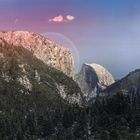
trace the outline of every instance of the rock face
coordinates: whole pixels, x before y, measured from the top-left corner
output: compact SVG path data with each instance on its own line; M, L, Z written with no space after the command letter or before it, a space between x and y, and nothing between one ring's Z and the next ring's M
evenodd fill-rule
M77 76L76 80L78 83L88 102L91 98L92 98L96 97L100 92L108 86L112 84L113 82L114 84L114 79L112 75L102 66L97 64L84 64L82 67L81 71Z
M120 80L119 80L113 84L109 86L104 90L103 91L105 95L110 94L112 95L118 93L118 92L122 92L123 94L132 93L137 94L135 93L140 93L140 69L138 69L130 73L126 76Z
M21 93L32 95L35 93L38 95L42 94L46 97L52 102L56 102L57 105L57 101L61 100L62 102L67 101L72 104L81 104L81 91L76 82L75 82L70 78L60 71L49 66L45 64L39 59L35 57L34 53L32 53L23 47L18 45L9 45L6 40L0 39L0 91L2 91L4 87L9 86L11 89L11 85L18 89L18 94L23 94Z
M36 33L23 31L12 31L8 32L2 31L4 32L0 32L0 38L4 39L8 44L11 44L15 46L21 46L30 51L36 57L42 61L46 64L57 69L61 71L70 77L73 77L74 75L74 62L72 54L70 50L71 49L65 48L62 46Z
M1 126L0 131L0 139L3 140L9 139L14 140L28 140L30 139L35 140L40 139L49 140L55 140L78 139L82 140L83 134L83 130L79 129L82 136L78 137L74 136L77 132L77 123L80 127L83 123L78 119L83 109L81 111L81 91L79 87L76 82L62 72L45 64L40 60L36 58L33 54L22 46L18 46L10 45L4 40L0 38L0 118L0 122ZM86 128L86 124L81 128ZM72 128L76 128L75 130Z

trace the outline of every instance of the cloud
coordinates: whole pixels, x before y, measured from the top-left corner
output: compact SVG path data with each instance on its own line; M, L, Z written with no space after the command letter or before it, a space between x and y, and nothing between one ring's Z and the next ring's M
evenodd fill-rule
M60 16L57 16L51 19L49 19L49 22L61 23L65 22L64 17L62 15L58 15Z
M67 14L66 18L68 21L72 21L76 18L74 16L68 15Z
M50 19L49 18L49 22L57 23L61 23L68 22L75 20L75 17L71 15L66 15L66 17L62 16L63 15L59 15L57 16Z

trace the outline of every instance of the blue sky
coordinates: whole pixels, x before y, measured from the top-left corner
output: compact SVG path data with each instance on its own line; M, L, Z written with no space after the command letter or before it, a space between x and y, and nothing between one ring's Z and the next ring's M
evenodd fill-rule
M139 64L140 54L140 0L68 0L6 0L0 0L0 30L26 30L33 31L41 33L50 32L54 32L65 35L68 38L75 44L75 46L79 53L80 61L80 66L84 63L98 63L104 66L117 78L122 77L131 71L137 68L140 68L140 62Z

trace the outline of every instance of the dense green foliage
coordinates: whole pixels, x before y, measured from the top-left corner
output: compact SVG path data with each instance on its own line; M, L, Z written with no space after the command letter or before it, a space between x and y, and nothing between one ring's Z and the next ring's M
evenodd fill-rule
M139 140L140 138L140 96L139 91L135 94L131 93L131 97L128 93L128 95L124 95L123 93L117 93L117 94L110 97L105 97L97 98L95 102L89 109L90 123L91 127L90 127L92 135L93 135L95 139L104 140Z
M9 139L7 140L16 139L21 140L28 139L26 140L33 139L43 138L48 139L60 139L58 138L59 136L61 140L61 135L58 134L63 132L65 132L61 130L65 128L71 127L71 126L73 122L72 116L67 116L70 117L68 123L66 123L67 119L66 115L68 114L72 107L63 100L58 96L50 96L50 98L45 94L38 89L34 90L34 92L27 94L26 93L24 87L22 87L17 83L16 83L12 81L9 83L4 82L2 87L3 87L0 92L0 127L0 139L3 140ZM22 90L25 92L21 93L21 91Z
M43 139L46 140L93 140L140 140L140 109L139 111L140 104L140 98L139 94L131 96L127 96L122 94L123 93L118 93L112 97L97 98L95 102L89 107L80 108L79 106L75 105L71 105L66 102L58 96L48 98L48 96L42 92L37 87L31 94L26 94L26 90L19 84L12 81L8 83L1 79L0 98L0 139L5 140L31 140ZM21 95L21 88L24 91Z

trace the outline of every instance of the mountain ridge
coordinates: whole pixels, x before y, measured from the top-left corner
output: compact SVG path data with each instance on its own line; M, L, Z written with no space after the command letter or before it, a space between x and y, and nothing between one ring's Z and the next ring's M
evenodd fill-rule
M47 87L54 92L58 93L61 97L69 102L74 103L78 103L78 105L81 98L81 92L77 84L69 77L64 74L60 71L52 67L48 66L43 62L35 57L31 52L24 48L20 46L16 46L10 45L5 42L5 40L0 39L0 64L1 68L0 71L0 75L4 80L8 82L12 80L12 81L16 81L24 87L28 92L32 92L35 82L39 87L41 86L45 88L41 90L43 90L47 88Z
M138 87L140 83L140 69L137 69L131 72L121 79L117 81L111 85L109 86L104 90L102 91L105 93L111 93L124 92L126 93L130 91L131 90L138 88Z
M43 36L38 33L31 32L25 31L1 31L0 34L0 38L4 39L9 45L20 46L22 46L30 51L35 56L46 64L59 70L60 70L70 77L74 77L74 62L72 53L70 49L68 48L64 48L63 46L56 43Z

